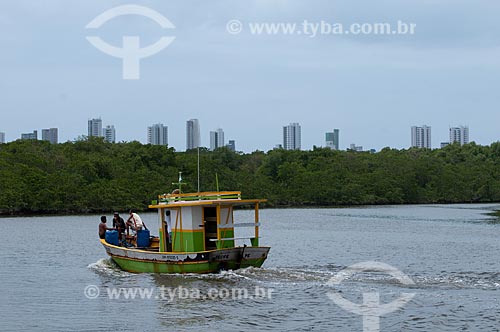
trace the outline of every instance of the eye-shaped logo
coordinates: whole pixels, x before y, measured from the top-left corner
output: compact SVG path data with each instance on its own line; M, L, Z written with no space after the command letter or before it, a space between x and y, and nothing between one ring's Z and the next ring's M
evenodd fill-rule
M122 36L122 48L115 47L103 41L100 37L94 36L86 36L87 40L95 47L104 53L122 59L122 79L140 79L140 59L151 56L159 52L168 46L174 41L175 37L162 37L155 43L143 48L140 47L140 38L137 36ZM108 10L99 15L86 25L86 29L96 29L100 27L108 21L114 18L125 15L137 15L149 18L157 23L164 29L174 29L175 27L168 19L156 11L150 8L142 6L129 4L115 7Z
M402 293L399 298L389 303L383 304L380 303L380 294L376 292L363 293L363 304L359 304L353 303L342 297L339 293L333 292L328 292L327 296L339 306L347 311L363 316L363 332L380 332L380 317L387 314L402 308L417 294L413 293ZM404 285L414 285L414 282L406 275L394 267L380 262L371 261L354 264L339 272L328 281L327 285L334 286L341 284L346 279L358 273L367 272L380 272L388 274Z

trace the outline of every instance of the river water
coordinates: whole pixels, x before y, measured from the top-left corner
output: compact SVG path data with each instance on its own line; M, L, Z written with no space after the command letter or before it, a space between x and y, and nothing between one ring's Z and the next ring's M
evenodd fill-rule
M500 331L500 219L485 215L500 205L434 205L430 206L395 206L328 209L265 209L261 211L261 244L273 247L262 269L252 268L209 275L173 275L133 274L121 271L109 260L97 239L98 216L76 216L0 218L0 244L0 331L247 331L264 330L287 331L363 331L363 316L342 308L327 295L336 294L356 305L363 303L365 294L378 294L380 303L390 303L405 293L415 294L409 303L380 317L380 331ZM332 284L331 280L360 262L378 262L393 266L410 278L414 284L405 284L387 271L356 270L343 281ZM236 219L251 219L251 211L236 211ZM149 213L142 216L150 227L155 224L155 214ZM248 296L233 296L232 289L246 290Z

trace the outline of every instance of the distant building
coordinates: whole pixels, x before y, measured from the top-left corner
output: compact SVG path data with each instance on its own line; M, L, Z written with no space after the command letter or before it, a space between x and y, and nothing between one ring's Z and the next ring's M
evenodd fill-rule
M168 126L164 126L163 124L159 123L148 127L148 129L147 136L148 134L147 140L148 144L157 145L162 145L167 146L168 144Z
M283 126L283 146L285 150L300 150L301 148L301 126L297 123L291 123L287 126Z
M235 140L229 140L227 145L228 149L234 152L236 151L235 142Z
M210 150L214 150L221 147L224 147L224 131L220 128L215 131L211 131L210 134Z
M449 145L451 143L447 142L441 142L440 145L441 148L443 148Z
M412 126L411 129L411 147L422 148L426 148L431 149L432 145L431 144L431 127L429 126L424 125L422 126Z
M460 143L460 145L468 144L469 142L469 130L468 126L461 126L457 127L451 127L450 130L450 144L452 144L456 142Z
M188 150L200 147L201 145L200 127L198 119L191 119L187 121L186 126L186 150Z
M89 119L88 122L88 137L103 137L103 134L102 121L99 117L98 119Z
M57 144L58 142L58 128L51 128L49 129L42 129L42 140L44 141L48 141L52 144Z
M21 135L21 139L24 140L38 140L38 135L37 130L34 130L33 133L22 133Z
M283 149L283 145L281 144L276 144L274 148L272 149L276 150Z
M333 150L339 150L339 129L334 129L333 132L327 132L325 135L326 147L327 147Z
M116 133L114 125L110 125L106 126L107 127L103 129L102 134L102 135L107 142L111 143L115 143L116 141Z
M4 132L0 132L0 144L4 144L5 142L5 134Z
M361 146L356 146L356 144L352 143L351 145L350 143L350 147L349 150L358 152L362 152L363 151L363 147Z

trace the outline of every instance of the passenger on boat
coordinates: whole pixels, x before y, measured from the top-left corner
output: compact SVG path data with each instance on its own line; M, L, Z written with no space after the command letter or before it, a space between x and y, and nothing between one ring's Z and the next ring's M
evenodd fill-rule
M114 212L113 223L113 228L114 226L117 230L119 235L119 240L120 240L124 239L124 235L126 228L126 226L123 218L120 217L118 212Z
M107 220L106 216L101 216L101 222L99 225L99 238L101 239L105 239L105 235L107 230L114 230L114 228L108 228L106 224Z
M136 213L134 213L131 209L129 212L129 217L127 221L127 235L128 233L128 229L130 228L134 231L136 232L143 229L143 222L140 216Z

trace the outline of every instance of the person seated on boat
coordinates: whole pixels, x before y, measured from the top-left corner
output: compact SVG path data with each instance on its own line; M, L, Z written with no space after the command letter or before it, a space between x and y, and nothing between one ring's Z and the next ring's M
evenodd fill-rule
M129 227L130 228L136 233L138 232L136 231L142 230L144 225L142 220L140 216L136 213L134 213L131 209L129 212L129 217L126 224L127 226L127 234L128 232Z
M124 239L124 235L126 228L126 226L123 218L120 217L118 212L114 212L113 223L113 227L115 227L118 232L119 236L119 240L120 240Z
M99 238L101 239L105 239L105 235L107 230L114 230L114 228L108 228L106 224L107 220L106 216L101 216L101 222L99 225Z

